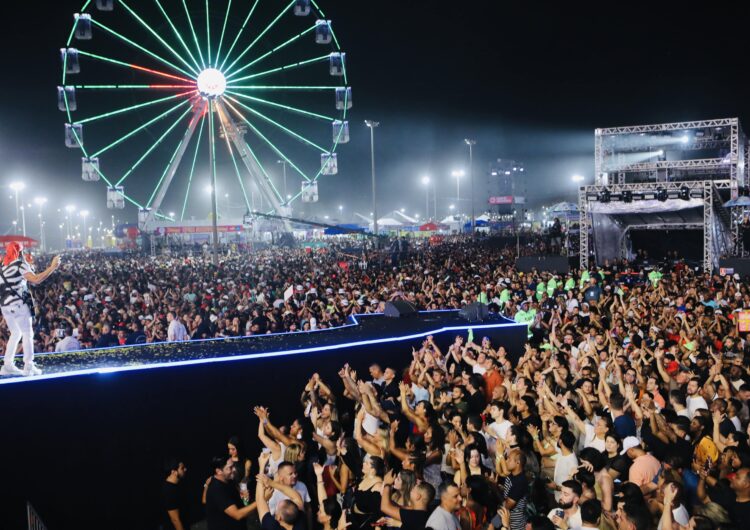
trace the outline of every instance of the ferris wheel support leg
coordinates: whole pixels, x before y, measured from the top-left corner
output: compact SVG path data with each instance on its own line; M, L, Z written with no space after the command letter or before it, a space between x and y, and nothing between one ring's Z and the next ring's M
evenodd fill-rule
M260 192L273 207L277 214L284 212L282 203L274 192L270 184L264 176L264 173L259 166L255 159L249 152L248 147L242 139L242 135L237 125L228 112L222 101L217 101L216 105L218 113L230 138L252 178L256 183ZM288 220L284 220L284 231L291 232L291 224Z
M143 231L149 232L154 222L156 213L159 209L165 197L167 191L178 169L182 159L185 153L205 110L207 102L201 99L195 105L193 111L193 115L180 148L167 171L164 179L152 203L148 214L139 228Z

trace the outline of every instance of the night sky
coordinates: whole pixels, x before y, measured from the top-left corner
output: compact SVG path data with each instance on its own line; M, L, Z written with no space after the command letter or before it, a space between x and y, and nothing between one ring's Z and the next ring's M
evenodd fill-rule
M349 1L323 0L321 6L332 20L343 50L347 52L349 81L354 91L354 107L351 112L352 142L339 149L340 173L321 182L319 205L307 206L305 214L335 214L339 203L349 212L369 213L369 133L362 120L371 118L382 122L376 133L380 214L402 207L413 213L424 211L424 191L418 180L425 173L438 181L438 215L443 216L456 193L450 170L468 165L464 137L476 137L475 173L485 173L492 158L510 158L526 162L527 193L533 204L573 198L575 189L569 178L574 172L593 178L593 128L600 127L737 116L750 120L746 84L748 7L719 8L714 5L693 7L675 2L617 4L617 8L599 4L506 2ZM104 183L83 183L80 177L80 153L63 147L64 114L56 109L55 88L60 82L59 48L63 46L81 0L41 3L35 16L16 14L3 32L5 90L1 102L3 119L0 123L0 184L8 193L0 195L0 231L7 233L16 212L7 185L16 177L27 181L26 201L39 194L50 198L48 238L59 237L57 209L71 203L90 209L94 218L109 221ZM143 186L147 197L155 183L153 175L134 175L127 191ZM188 213L200 218L207 214L207 204L189 204ZM170 210L182 203L182 194L175 192L164 206ZM135 208L115 212L120 220L135 220ZM27 218L27 231L34 237L39 229L35 218ZM151 9L149 0L132 0L133 7ZM275 42L288 36L283 27L274 33ZM121 57L132 56L132 50L122 47ZM168 157L174 145L160 149ZM127 20L120 7L114 16ZM102 157L108 165L123 162ZM142 31L133 23L133 36ZM483 191L477 188L478 208ZM469 190L464 181L462 195Z

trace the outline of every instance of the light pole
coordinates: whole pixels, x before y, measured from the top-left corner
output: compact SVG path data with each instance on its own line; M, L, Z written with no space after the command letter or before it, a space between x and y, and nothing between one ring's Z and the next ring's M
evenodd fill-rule
M25 208L23 204L20 206L22 225L22 233L25 238L26 236L25 213Z
M60 238L62 245L62 249L65 249L65 240L64 229L65 225L66 224L62 223L59 225L60 231Z
M372 199L373 221L373 232L377 237L378 233L378 220L377 213L376 190L375 164L374 149L374 129L379 126L379 122L369 120L365 120L366 126L370 129L371 149L371 168L372 190Z
M277 163L282 165L283 175L283 196L287 199L285 200L289 200L288 196L287 187L287 161L285 160L277 160Z
M75 206L73 205L66 205L65 209L68 215L66 216L67 228L67 237L68 239L72 239L71 223L71 217L73 213L75 210Z
M452 175L456 180L457 190L457 194L456 203L459 208L459 214L460 212L460 179L465 176L465 172L462 170L452 170Z
M40 231L40 246L42 251L46 250L45 236L44 231L44 223L42 209L43 209L43 205L47 203L47 198L43 197L35 197L34 202L38 205L39 209L39 213Z
M209 104L209 113L208 117L209 121L209 163L211 174L211 192L212 212L213 216L212 223L213 234L212 257L212 262L214 266L218 266L218 254L219 250L218 231L218 202L216 186L217 175L216 173L215 150L214 108L215 102L211 97L208 102Z
M15 181L11 183L10 188L14 191L15 195L16 217L15 216L16 223L16 227L20 219L19 194L25 187L25 183L20 181ZM23 234L25 237L25 229Z
M83 243L84 248L88 248L88 233L86 228L87 216L91 213L87 210L83 210L79 213L83 219L83 232L85 240Z
M469 174L471 189L471 224L472 236L474 236L476 223L475 216L475 205L473 169L473 148L476 144L476 141L472 139L465 139L464 142L469 148Z
M426 218L428 221L430 216L429 209L429 205L430 177L428 176L423 176L421 180L423 185L425 185L426 193Z

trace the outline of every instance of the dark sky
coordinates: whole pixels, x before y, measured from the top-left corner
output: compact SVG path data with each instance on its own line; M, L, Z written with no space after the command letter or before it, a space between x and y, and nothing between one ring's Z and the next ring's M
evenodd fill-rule
M340 174L321 181L321 202L310 213L334 213L340 203L349 211L369 212L369 134L362 122L366 117L382 122L376 134L380 213L402 206L410 211L424 211L424 190L417 181L425 173L438 181L438 214L443 216L456 192L449 171L467 164L467 151L462 141L466 136L477 138L475 169L485 173L492 158L512 158L526 162L528 195L533 202L573 199L572 173L593 175L593 129L597 127L737 116L748 119L746 36L749 12L739 3L727 8L705 3L693 7L683 2L632 2L606 6L601 3L462 2L322 0L321 5L333 23L348 60L349 79L354 91L354 107L351 112L352 142L339 149ZM63 46L81 0L62 0L41 4L40 12L7 25L2 33L5 78L0 127L0 186L22 176L29 185L27 199L40 194L52 199L50 227L58 228L57 208L69 203L89 207L95 217L110 219L104 203L104 184L80 181L80 154L63 147L63 114L56 110L55 87L60 81L59 47ZM148 196L161 170L156 160L152 168L144 164L145 175L134 175L127 191ZM5 233L16 213L8 192L1 196L0 225ZM139 29L120 8L111 16L138 36ZM173 192L164 205L171 210L182 204L182 192ZM205 216L205 205L188 206L189 214ZM117 213L119 219L135 219L133 207ZM118 151L106 164L121 163L128 155ZM153 6L151 0L131 0L134 8ZM28 233L38 232L38 222L27 218ZM276 42L288 36L283 27L272 37ZM123 48L120 57L130 57L131 50ZM174 144L160 154L168 157ZM164 129L149 132L152 139Z

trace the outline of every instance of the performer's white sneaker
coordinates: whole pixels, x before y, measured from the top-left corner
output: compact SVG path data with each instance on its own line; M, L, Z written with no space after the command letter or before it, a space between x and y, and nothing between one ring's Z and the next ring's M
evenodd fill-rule
M25 375L23 371L14 364L4 364L0 370L0 375L9 376L16 376Z
M23 371L23 375L28 376L37 376L42 374L42 370L36 366L33 362L29 363L25 363Z

